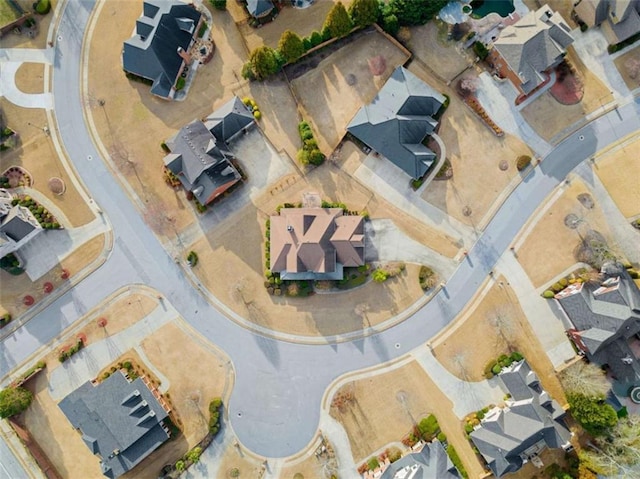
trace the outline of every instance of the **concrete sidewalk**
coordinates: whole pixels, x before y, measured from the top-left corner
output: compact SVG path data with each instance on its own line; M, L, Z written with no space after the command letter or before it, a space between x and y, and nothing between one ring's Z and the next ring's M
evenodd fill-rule
M50 93L27 94L20 90L15 81L15 76L22 63L18 62L8 62L2 61L0 64L0 96L4 97L10 102L20 107L27 108L37 108L50 110L53 109L53 95Z

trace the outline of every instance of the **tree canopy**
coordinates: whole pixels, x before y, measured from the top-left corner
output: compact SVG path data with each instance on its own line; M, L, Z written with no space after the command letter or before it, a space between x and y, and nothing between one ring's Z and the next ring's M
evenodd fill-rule
M305 52L305 48L302 40L297 33L287 29L282 35L279 41L278 49L283 58L287 62L293 62L302 56Z
M33 395L30 391L21 387L14 388L10 387L0 391L0 418L7 418L19 414L28 408L32 401Z
M564 390L569 394L581 394L587 396L591 396L604 398L610 389L610 385L603 370L595 364L581 361L562 371L559 375L560 380Z
M450 0L389 0L388 4L390 10L398 19L400 26L422 25L434 17Z
M280 68L277 55L275 50L265 45L258 47L252 51L249 58L249 62L256 78L260 80L265 78L278 72Z
M380 9L378 0L354 0L349 7L349 14L353 23L355 26L364 27L373 24L378 20L380 13Z
M601 398L586 396L582 394L568 394L567 398L571 408L571 414L582 426L587 432L594 436L598 436L604 434L617 423L618 419L615 410Z
M327 30L333 38L339 38L344 36L349 33L349 32L353 26L350 18L343 4L339 0L332 8L329 12L326 18L323 26L323 30Z

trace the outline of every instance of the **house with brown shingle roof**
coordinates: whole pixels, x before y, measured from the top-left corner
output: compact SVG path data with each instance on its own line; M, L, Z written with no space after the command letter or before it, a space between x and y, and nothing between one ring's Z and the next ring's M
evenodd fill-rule
M282 280L343 280L343 267L355 267L364 265L364 218L360 216L346 216L342 208L283 208L278 215L270 216L270 268L272 272L279 273Z

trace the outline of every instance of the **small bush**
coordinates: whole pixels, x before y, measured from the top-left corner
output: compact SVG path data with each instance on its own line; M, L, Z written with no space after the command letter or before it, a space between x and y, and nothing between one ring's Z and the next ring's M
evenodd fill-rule
M382 269L376 269L373 273L372 277L374 281L379 282L377 283L382 283L388 279L389 277L389 273Z
M323 42L321 33L317 31L313 31L309 38L311 46L314 47L319 45Z
M374 456L375 457L371 457L367 462L367 465L370 471L372 471L378 468L380 464L379 463L378 459Z
M442 443L446 442L447 438L445 433L441 431L441 432L437 434L437 437L438 441L442 442Z
M555 295L555 293L554 292L550 290L547 290L542 294L543 298L548 299L553 299Z
M447 453L449 457L454 465L459 471L463 478L468 479L468 474L462 463L454 447L450 445L447 448Z
M44 15L48 13L51 9L51 7L50 0L38 0L34 6L35 11L40 15Z
M186 469L186 465L184 461L182 460L178 460L175 465L176 469L178 472L182 472Z
M226 10L226 0L210 0L211 5L216 9L219 10Z
M489 53L488 49L486 47L482 42L478 41L476 41L473 45L473 50L474 52L480 60L485 60Z
M531 156L526 155L522 155L517 158L516 166L518 171L522 171L526 169L530 164L532 159Z
M194 267L198 262L198 256L196 252L194 251L190 251L187 256L187 261L191 267Z
M170 153L171 151L167 144L164 142L163 141L160 145L162 150L167 153Z
M491 372L495 375L499 374L502 369L503 368L499 365L501 364L496 364L492 367Z
M489 379L493 377L495 375L493 372L493 368L496 364L496 362L492 360L486 364L484 371L484 376Z
M182 90L185 86L186 82L185 78L181 77L179 77L176 82L175 87L176 91L178 91Z

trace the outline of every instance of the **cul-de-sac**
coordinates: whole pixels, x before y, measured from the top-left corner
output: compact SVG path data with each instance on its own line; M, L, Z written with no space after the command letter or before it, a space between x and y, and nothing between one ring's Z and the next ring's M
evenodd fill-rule
M0 479L603 479L640 479L640 0L0 0Z

